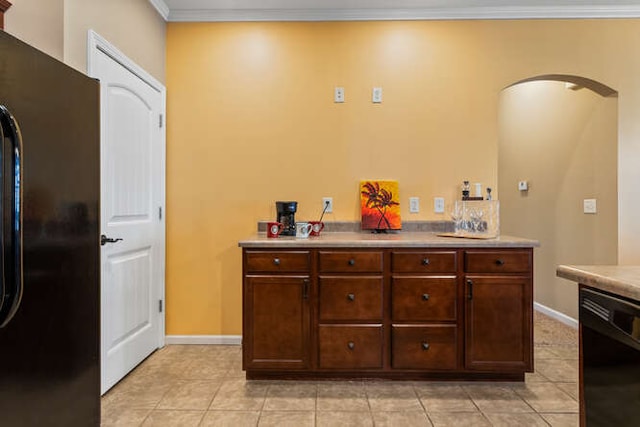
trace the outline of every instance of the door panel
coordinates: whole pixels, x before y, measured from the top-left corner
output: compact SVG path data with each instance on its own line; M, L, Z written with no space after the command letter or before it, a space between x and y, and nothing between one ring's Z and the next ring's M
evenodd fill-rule
M102 393L107 390L163 343L163 315L158 311L164 290L164 224L158 210L164 206L164 137L160 117L164 110L164 92L153 87L129 66L124 66L98 47L92 59L92 75L101 80L101 114L102 118L101 151L101 233L112 239L123 239L102 245Z

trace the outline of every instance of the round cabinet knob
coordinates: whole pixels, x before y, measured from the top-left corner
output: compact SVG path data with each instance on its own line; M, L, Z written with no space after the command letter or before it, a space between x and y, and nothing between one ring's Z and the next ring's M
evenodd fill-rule
M279 258L274 258L273 262L276 266L280 265L281 262Z
M355 259L349 259L348 264L351 266L355 265Z
M428 258L423 258L422 261L422 265L427 266L428 266L430 262Z
M425 301L429 300L430 297L429 294L425 293L423 294L422 295L422 300Z
M428 350L430 346L429 343L424 342L421 344L422 350Z
M355 343L351 341L350 340L347 345L350 350L353 350L355 347Z
M495 263L497 266L501 266L505 264L504 260L500 259L497 259L495 262Z
M355 294L351 293L350 292L347 296L347 299L350 301L354 301L355 299Z

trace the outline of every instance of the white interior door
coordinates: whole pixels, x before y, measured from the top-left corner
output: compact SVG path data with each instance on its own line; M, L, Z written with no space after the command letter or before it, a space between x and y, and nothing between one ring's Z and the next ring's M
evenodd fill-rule
M163 312L165 239L163 214L164 202L165 141L163 121L165 105L165 88L94 33L90 33L90 75L101 81L101 233L112 241L105 242L101 251L101 322L101 342L102 394L109 389L153 351L164 344L164 316Z

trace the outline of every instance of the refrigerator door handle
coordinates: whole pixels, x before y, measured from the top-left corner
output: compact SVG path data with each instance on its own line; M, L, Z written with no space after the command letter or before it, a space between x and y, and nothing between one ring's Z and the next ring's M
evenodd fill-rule
M22 138L18 123L5 106L0 105L0 123L2 130L2 138L0 160L0 186L1 204L0 220L2 224L1 230L2 280L2 299L0 307L0 328L6 326L16 314L21 302L23 291L23 239L22 178ZM11 166L10 171L6 171L4 166L7 164L4 159L5 152L4 141L6 137L11 141ZM12 179L11 192L4 197L5 185L5 179ZM11 202L5 206L5 199ZM4 221L6 216L9 221ZM4 210L9 208L10 212Z

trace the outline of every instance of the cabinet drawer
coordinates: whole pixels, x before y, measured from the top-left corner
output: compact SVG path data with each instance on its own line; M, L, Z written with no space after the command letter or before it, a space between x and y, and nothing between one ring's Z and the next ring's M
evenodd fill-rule
M392 303L392 318L396 321L453 321L457 318L456 301L457 279L451 276L445 277L434 276L430 277L423 277L393 276L392 281L391 293Z
M532 267L532 257L530 252L526 251L466 251L465 256L465 271L477 273L523 273L531 271Z
M448 370L457 369L457 329L455 325L426 326L393 325L392 330L392 367L396 369L425 369Z
M248 272L307 272L310 268L310 251L289 251L285 252L263 251L246 251L246 268Z
M422 252L392 252L391 258L392 262L392 272L422 273L445 273L456 272L456 251L442 251L434 252L424 251Z
M382 317L383 281L381 276L371 277L325 277L321 276L319 280L319 314L321 320L365 320L380 321Z
M383 256L382 252L372 251L374 252L356 252L350 251L346 252L328 251L319 251L319 271L322 273L334 272L338 273L351 272L382 272L383 266Z
M383 330L381 325L320 325L319 330L319 368L324 369L382 369Z

